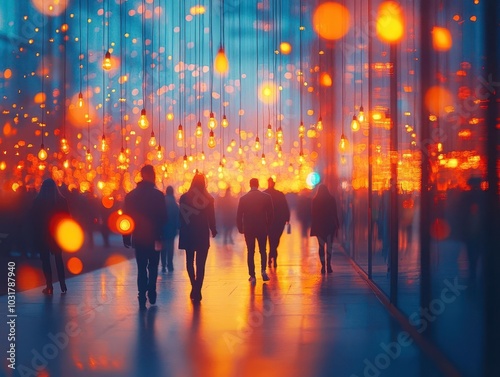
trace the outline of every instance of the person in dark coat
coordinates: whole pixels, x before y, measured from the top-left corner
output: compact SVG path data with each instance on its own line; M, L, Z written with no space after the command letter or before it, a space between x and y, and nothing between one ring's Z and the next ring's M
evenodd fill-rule
M269 278L266 272L267 259L266 248L267 236L272 224L274 211L271 196L258 190L259 184L258 179L252 178L250 181L250 191L239 199L236 222L239 233L244 234L248 252L247 259L248 269L250 277L249 280L253 285L256 282L254 257L255 249L255 240L257 239L261 261L261 272L263 281L268 281Z
M149 165L144 165L141 170L142 181L138 183L136 188L129 192L126 196L124 202L124 213L128 215L132 218L134 225L134 229L131 235L123 235L123 241L126 248L133 247L135 251L138 273L137 281L139 308L144 309L146 304L146 299L149 299L150 304L155 305L157 296L156 285L163 227L167 220L167 212L164 195L155 186L155 172L153 166Z
M50 178L44 180L40 189L39 193L34 200L31 215L33 227L33 235L34 247L39 251L46 283L46 287L42 292L49 295L53 294L52 273L50 255L54 255L59 282L62 293L67 293L67 288L65 278L65 269L62 254L62 250L56 241L55 236L55 229L57 222L66 217L70 216L67 202L64 196L60 192L54 180Z
M326 185L320 183L316 195L312 198L311 213L311 227L310 236L317 236L319 247L319 256L321 264L321 273L325 273L325 253L326 255L326 268L328 273L332 273L331 259L333 248L333 238L337 236L339 225L339 221L337 215L337 208L336 201L333 195L331 195Z
M281 236L283 232L285 224L289 223L290 217L290 212L287 200L283 192L275 189L275 182L271 176L268 180L268 189L263 192L271 196L273 204L274 214L268 236L269 242L269 255L268 264L270 268L273 262L274 267L277 267L277 259L278 255L277 250Z
M165 199L168 215L168 219L163 230L163 240L161 254L161 258L162 272L166 272L166 267L171 273L174 269L173 264L174 242L175 237L177 236L180 225L179 212L179 207L174 196L174 190L172 186L167 186L166 191Z
M190 297L193 301L197 302L201 301L202 297L201 291L204 279L206 261L210 244L210 231L213 238L217 235L215 216L214 199L206 189L206 183L205 176L200 173L196 173L192 180L191 185L188 191L180 197L179 204L180 217L179 248L186 250L186 267L192 288L190 293ZM196 272L194 267L195 259L196 254Z

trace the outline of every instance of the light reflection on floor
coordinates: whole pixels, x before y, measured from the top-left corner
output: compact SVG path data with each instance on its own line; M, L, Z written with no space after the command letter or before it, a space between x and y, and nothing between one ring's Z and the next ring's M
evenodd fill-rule
M341 253L334 254L334 274L321 276L315 239L301 239L299 233L283 234L277 268L269 271L271 281L264 284L258 275L256 286L249 285L244 244L241 236L235 236L236 245L221 245L219 239L213 240L209 254L202 303L195 307L189 299L190 288L184 266L184 253L176 250L174 273L159 273L157 305L142 313L137 308L135 262L131 260L70 279L68 283L69 293L64 296L57 293L51 298L45 298L38 288L17 295L18 320L17 325L17 374L12 374L5 364L1 365L7 376L232 376L364 376L367 360L372 362L383 352L380 343L393 341L400 331L374 296ZM384 371L384 376L420 376L421 354L413 345L404 348ZM5 297L1 297L2 311L6 306ZM431 368L430 376L440 375ZM256 265L260 262L256 254Z

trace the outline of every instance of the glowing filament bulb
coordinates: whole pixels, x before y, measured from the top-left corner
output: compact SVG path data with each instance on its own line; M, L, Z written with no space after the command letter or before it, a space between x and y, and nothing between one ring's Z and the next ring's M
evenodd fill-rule
M157 145L157 141L155 135L153 131L151 131L151 135L148 143L150 147L155 147Z
M120 153L118 157L118 160L120 164L124 164L125 163L127 159L125 151L123 147L122 146Z
M256 135L255 144L255 150L258 150L256 151L260 150L261 146L259 137L257 136Z
M201 123L202 122L198 121L195 132L195 136L199 138L201 138L203 136L203 132Z
M275 144L275 152L278 152L280 149L281 148L279 143L276 141Z
M78 107L81 108L83 107L84 103L83 99L83 95L81 91L78 95Z
M66 154L70 153L69 152L69 145L67 139L63 137L60 141L60 147L62 152Z
M281 127L282 126L279 126L277 132L276 131L277 142L280 144L284 143L283 142L283 131Z
M272 127L272 125L270 124L268 124L266 133L266 137L269 139L273 138L274 134Z
M202 151L201 154L201 160L204 161L206 157L204 151Z
M209 148L215 148L216 144L215 136L213 130L211 130L209 134L208 145Z
M241 144L238 149L238 154L241 155L243 154L243 147L242 149Z
M266 158L264 153L262 153L261 158L261 163L262 165L266 165Z
M108 150L108 145L104 134L103 133L101 140L101 144L100 148L102 152L104 152Z
M222 120L221 121L221 126L224 128L228 127L229 124L226 116L224 113Z
M347 139L343 133L342 132L339 144L339 148L341 152L345 152L348 146L348 142Z
M138 124L141 129L147 129L149 126L149 121L148 121L145 108L144 107L141 111L141 113Z
M181 123L178 127L177 136L178 141L182 141L184 138L184 133L182 124Z
M359 111L358 118L359 122L363 123L365 121L365 117L364 110L363 106L360 106Z
M224 154L223 155L221 161L221 162L224 166L227 162L227 160Z
M164 155L163 152L163 150L161 146L162 145L158 145L156 153L156 158L161 161L162 160Z
M109 50L105 53L105 57L102 64L102 68L105 70L110 70L112 66L111 59L111 54Z
M322 131L323 129L322 117L320 116L318 119L316 126L316 128L318 131Z
M280 145L279 148L279 149L277 153L279 159L280 157L280 160L283 156L282 149Z
M48 154L44 146L44 144L41 144L40 151L39 149L38 155L38 159L41 161L45 161L47 159L48 155Z
M226 73L228 73L227 72L229 68L229 63L223 47L224 46L220 46L217 54L214 61L214 68L216 72L222 75Z
M304 163L304 156L302 150L299 155L299 162L300 164Z
M305 127L302 121L300 122L299 131L299 136L302 136L303 137L305 131Z
M63 163L64 168L68 169L69 167L69 161L67 160L66 159Z
M360 124L356 115L353 115L353 117L351 123L351 127L352 131L356 132L357 131L360 129Z
M90 154L90 149L87 149L86 154L86 158L87 162L91 163L93 159L93 157L91 153Z
M215 129L217 125L217 122L214 116L214 113L212 112L210 112L209 120L208 124L208 128L211 130Z
M186 169L188 168L188 161L186 153L183 157L183 168Z

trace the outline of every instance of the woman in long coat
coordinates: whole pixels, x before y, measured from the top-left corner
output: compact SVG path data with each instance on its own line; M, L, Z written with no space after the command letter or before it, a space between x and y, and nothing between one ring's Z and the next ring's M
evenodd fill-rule
M317 236L319 247L319 256L321 264L321 273L325 273L325 253L326 255L326 268L328 273L332 273L331 263L331 259L333 248L333 239L337 234L339 223L337 215L337 208L336 201L333 195L331 195L326 185L320 184L318 187L316 195L312 198L311 219L311 227L310 236Z
M65 217L69 217L68 205L66 199L60 192L54 180L50 178L44 181L37 196L34 200L31 214L32 218L34 247L39 251L46 283L46 287L42 292L46 294L53 294L52 273L50 255L54 255L58 279L62 293L67 293L67 287L65 281L65 269L62 257L62 251L55 239L55 226L58 220Z
M217 234L215 218L214 201L213 197L206 191L205 175L198 173L193 178L190 188L186 193L181 196L179 201L180 219L179 242L179 249L185 249L186 253L186 266L192 287L190 298L194 301L201 301L202 297L201 293L205 272L205 265L210 245L210 231L213 238ZM196 255L196 272L194 266L195 260Z

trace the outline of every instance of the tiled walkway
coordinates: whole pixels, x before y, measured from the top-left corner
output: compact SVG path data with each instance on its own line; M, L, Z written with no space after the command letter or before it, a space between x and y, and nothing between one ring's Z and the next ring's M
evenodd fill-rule
M142 312L137 309L136 268L134 259L69 279L67 295L60 295L57 284L53 297L44 297L39 288L17 294L16 343L16 369L14 373L7 366L7 326L4 320L7 314L7 297L0 297L2 320L2 358L0 375L49 377L98 376L239 376L301 377L306 376L406 376L441 376L393 320L343 254L339 252L334 254L334 273L321 276L315 239L300 239L299 234L283 235L277 269L269 270L270 282L263 283L259 276L255 287L247 282L246 254L242 237L236 236L236 245L221 245L219 239L213 240L209 254L202 303L196 307L189 299L189 282L184 266L184 252L176 251L174 273L159 273L157 304Z

